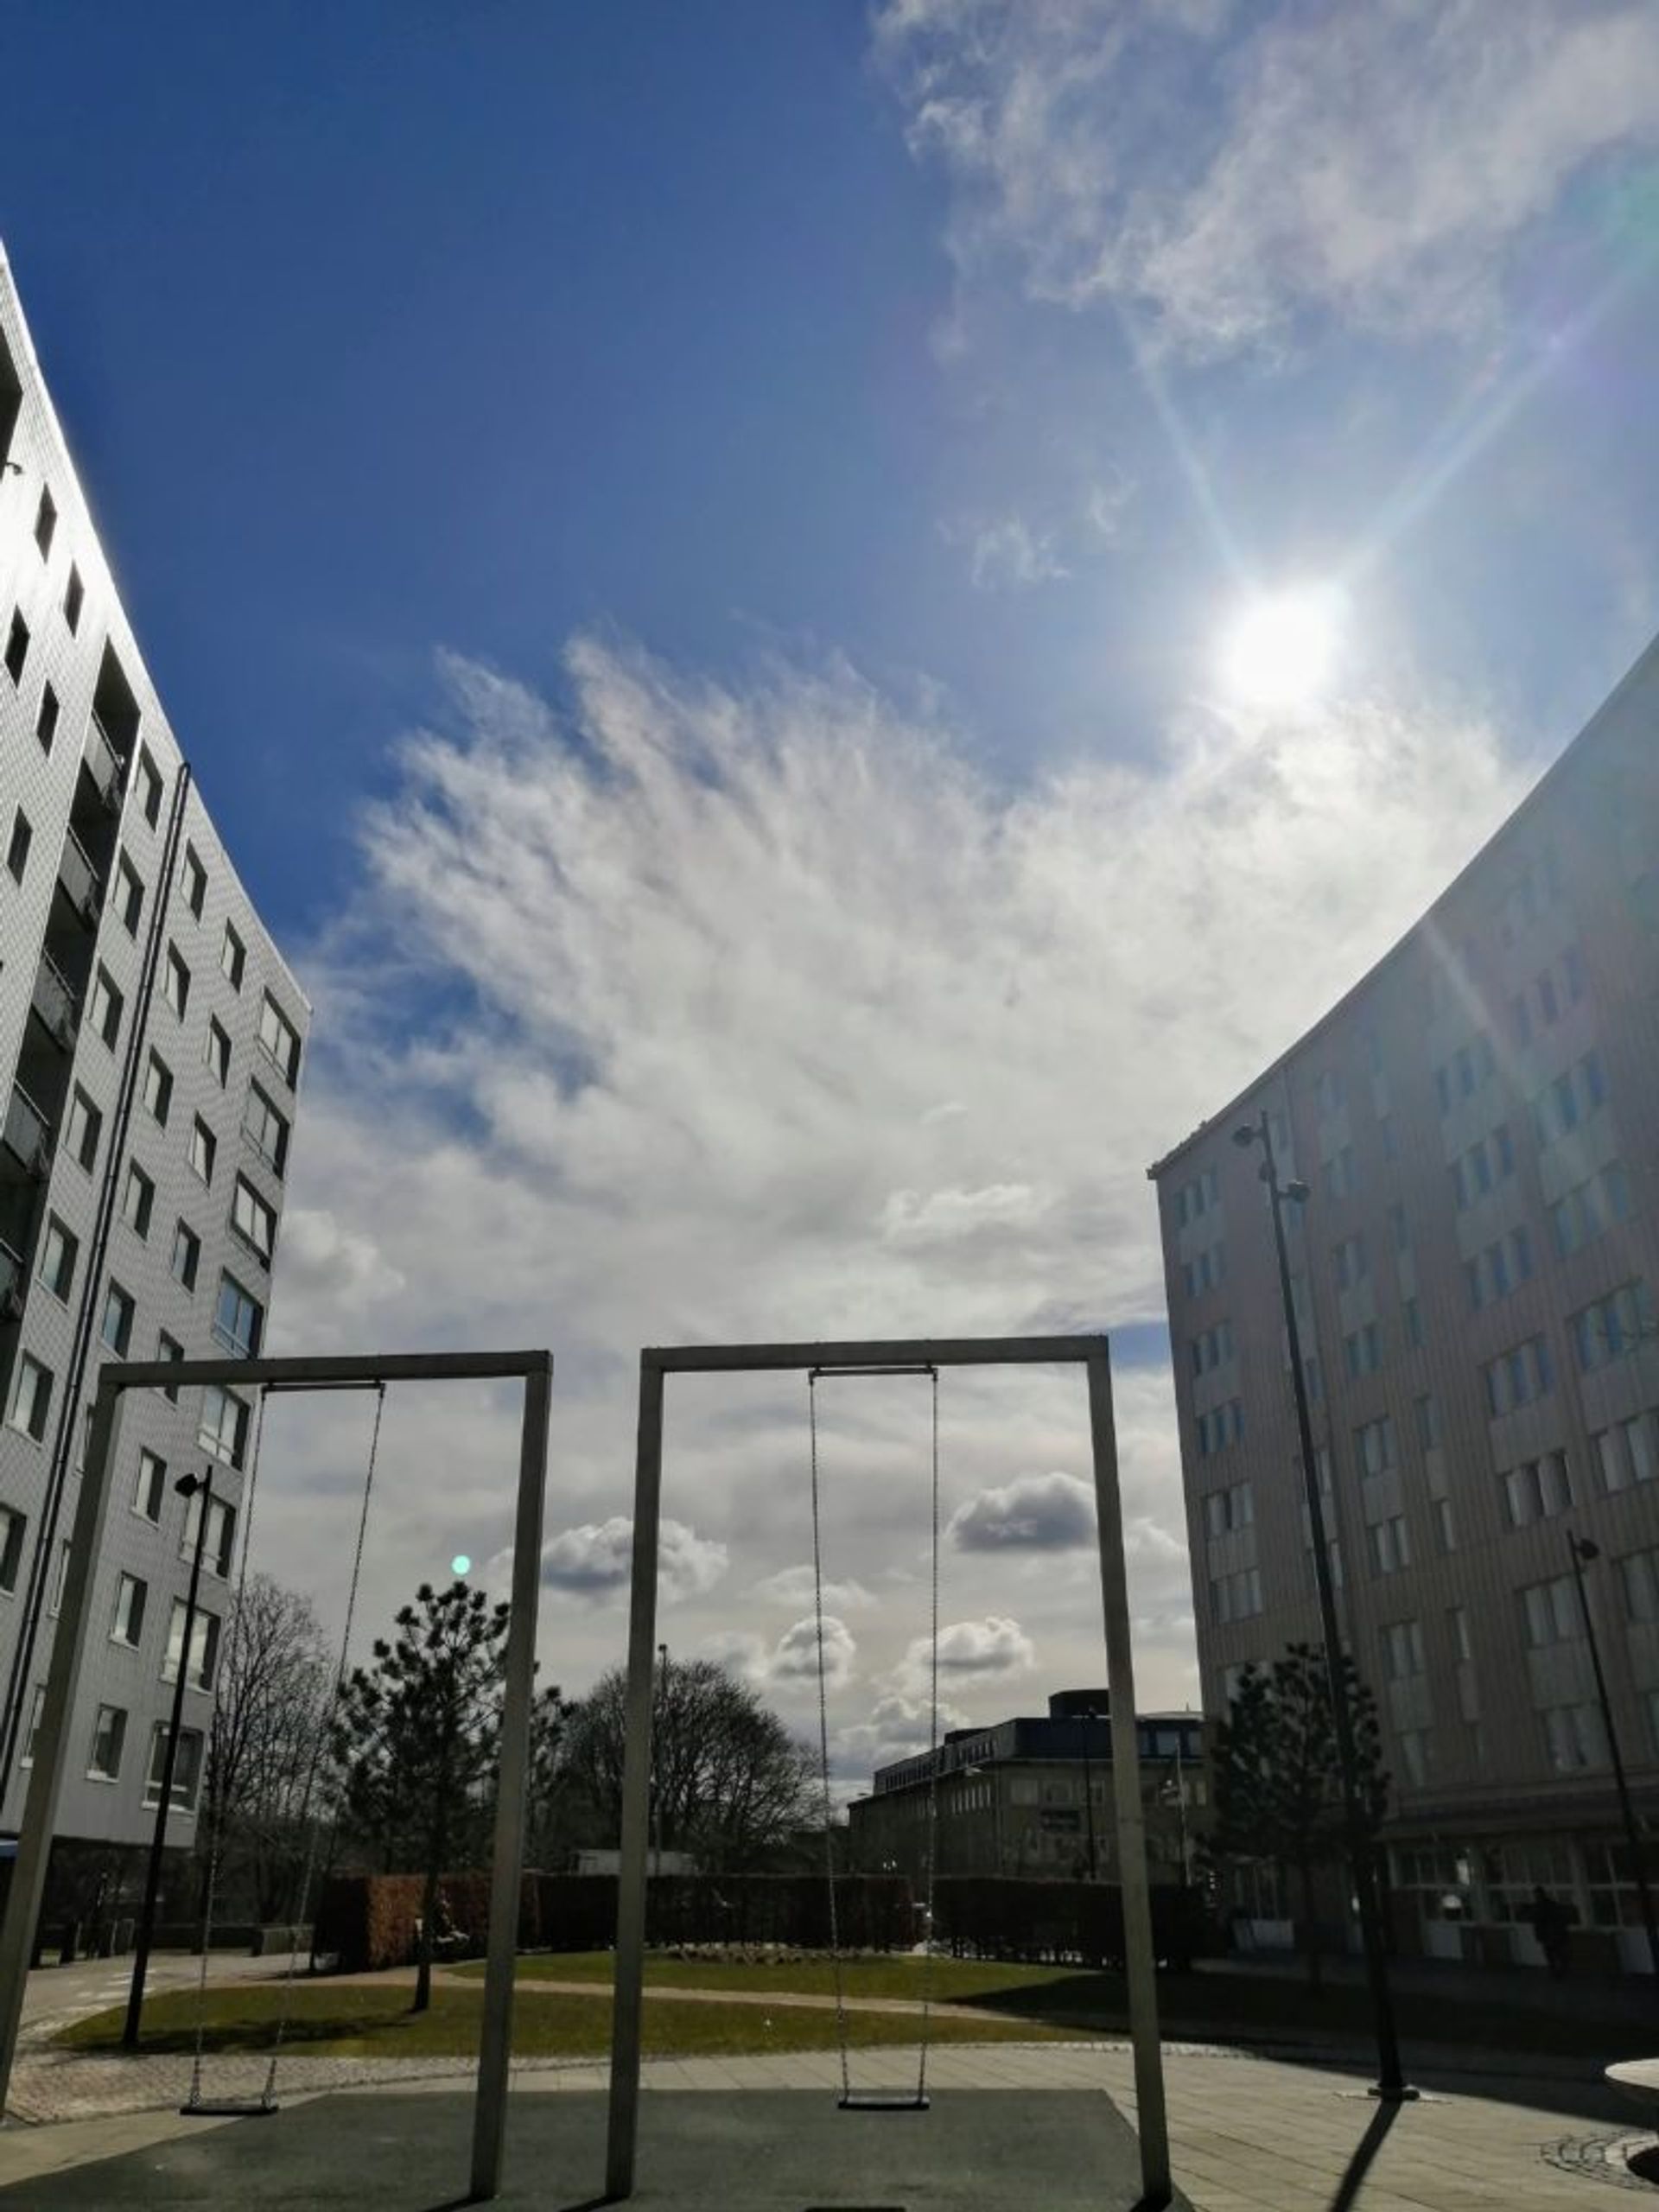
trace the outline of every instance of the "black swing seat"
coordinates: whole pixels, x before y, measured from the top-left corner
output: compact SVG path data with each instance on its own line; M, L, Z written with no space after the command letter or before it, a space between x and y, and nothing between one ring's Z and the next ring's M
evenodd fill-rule
M838 2100L838 2109L844 2111L883 2112L926 2112L930 2107L930 2100L925 2093L904 2092L848 2092Z
M201 2100L183 2104L177 2108L181 2116L203 2117L263 2117L275 2115L281 2108L276 2102L261 2100L243 2101L231 2100Z

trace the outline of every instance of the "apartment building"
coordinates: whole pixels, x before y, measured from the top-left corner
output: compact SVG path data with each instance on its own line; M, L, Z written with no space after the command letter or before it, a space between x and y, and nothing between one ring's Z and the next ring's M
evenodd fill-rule
M28 1778L98 1370L105 1357L253 1356L264 1331L308 1007L242 887L146 674L39 370L8 265L0 254L0 1831L16 1834ZM240 1520L251 1405L236 1392L198 1389L127 1401L60 1823L60 1851L116 1859L153 1827L166 1717L181 1665L188 1681L169 1833L190 1840ZM182 1650L183 1600L197 1527L174 1482L212 1465L202 1605L188 1652Z
M1319 1633L1287 1344L1260 1151L1234 1143L1235 1128L1269 1116L1281 1177L1311 1186L1285 1213L1333 1569L1350 1648L1380 1702L1395 1791L1388 1838L1397 1937L1433 1955L1538 1961L1523 1909L1538 1883L1573 1906L1586 1963L1648 1966L1568 1534L1597 1548L1583 1572L1618 1741L1643 1813L1659 1815L1659 646L1650 649L1522 804L1398 945L1276 1064L1152 1168L1160 1212L1205 1706L1219 1713L1239 1668Z
M924 1751L875 1770L871 1793L849 1807L849 1857L861 1872L901 1872L918 1883L925 1877L930 1816L937 1804L938 1874L1114 1880L1118 1878L1109 1693L1104 1688L1058 1692L1049 1698L1047 1715L1011 1718L984 1727L950 1731L934 1752ZM1137 1715L1141 1793L1152 1878L1165 1883L1190 1878L1209 1815L1201 1715L1187 1712Z

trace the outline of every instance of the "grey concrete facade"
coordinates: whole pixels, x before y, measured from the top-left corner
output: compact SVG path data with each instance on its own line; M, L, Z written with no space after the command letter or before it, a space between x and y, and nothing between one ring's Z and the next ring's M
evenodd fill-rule
M242 887L145 672L36 361L9 269L0 254L0 850L17 863L0 874L0 1065L5 1117L0 1168L0 1830L16 1832L91 1402L101 1359L255 1353L263 1339L309 1008ZM228 1600L252 1411L194 1391L134 1399L122 1421L117 1503L96 1574L95 1613L58 1833L93 1844L130 1845L147 1838L154 1818L151 1751L171 1699L170 1632L188 1580L189 1536L176 1476L210 1465L226 1517L211 1530L184 1724L192 1737L169 1828L175 1843L191 1838L217 1638Z
M1522 1911L1537 1882L1571 1904L1584 1963L1642 1969L1647 1960L1572 1569L1568 1530L1600 1548L1585 1574L1618 1736L1639 1805L1659 1813L1659 652L1652 647L1521 806L1404 939L1316 1027L1151 1171L1158 1187L1205 1706L1223 1711L1234 1669L1319 1635L1285 1333L1259 1153L1234 1145L1236 1126L1270 1115L1282 1179L1301 1177L1312 1195L1285 1211L1345 1631L1380 1704L1395 1796L1389 1835L1395 1923L1407 1944L1440 1955L1538 1962Z

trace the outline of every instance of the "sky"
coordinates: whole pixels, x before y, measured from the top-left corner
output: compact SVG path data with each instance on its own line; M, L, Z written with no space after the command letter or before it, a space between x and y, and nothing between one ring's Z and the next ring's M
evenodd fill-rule
M14 103L0 150L0 233L149 667L227 842L316 1009L272 1319L276 1350L551 1344L558 1358L541 1638L543 1679L577 1692L623 1653L636 1352L641 1343L1107 1329L1112 1336L1142 1707L1194 1699L1192 1611L1150 1162L1216 1109L1375 960L1484 838L1645 645L1654 625L1659 16L1642 0L1377 0L1363 10L1258 0L728 0L720 8L44 6L22 3L9 41L49 95ZM941 1378L941 1681L948 1722L988 1719L1103 1676L1081 1382L1047 1372ZM804 1732L817 1720L805 1382L671 1386L661 1630L675 1652L726 1659ZM926 1737L931 1403L925 1381L818 1386L833 1764L842 1789ZM503 1588L515 1445L505 1394L392 1392L371 1518L362 1633L456 1555ZM256 1560L340 1609L371 1407L276 1404L263 1456ZM1267 657L1240 657L1240 624L1263 604L1301 614Z

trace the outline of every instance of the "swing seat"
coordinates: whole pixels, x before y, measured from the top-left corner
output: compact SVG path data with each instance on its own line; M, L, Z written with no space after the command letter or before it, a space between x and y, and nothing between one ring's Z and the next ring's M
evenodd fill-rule
M262 2100L203 2100L187 2102L177 2107L181 2116L223 2118L272 2116L281 2109L276 2102Z
M902 2092L848 2092L838 2100L838 2109L842 2111L899 2113L905 2112L925 2112L930 2109L930 2099L925 2093Z

